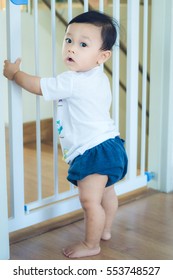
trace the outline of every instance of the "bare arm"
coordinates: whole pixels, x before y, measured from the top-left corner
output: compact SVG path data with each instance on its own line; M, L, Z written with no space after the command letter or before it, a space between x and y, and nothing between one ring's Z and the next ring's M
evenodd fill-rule
M4 69L3 73L6 78L10 80L14 80L17 84L26 90L37 95L42 95L40 84L40 77L30 75L22 71L20 71L20 66L21 60L19 59L17 59L15 63L11 63L7 60L4 61Z
M13 79L17 84L26 90L37 95L42 95L41 89L40 86L40 77L34 76L32 76L24 72L20 71L19 71L14 75Z

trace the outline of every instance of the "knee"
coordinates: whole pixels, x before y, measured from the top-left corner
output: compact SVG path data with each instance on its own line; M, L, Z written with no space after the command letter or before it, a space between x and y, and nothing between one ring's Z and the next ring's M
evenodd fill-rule
M91 202L89 199L84 198L80 198L80 202L82 206L83 210L89 210L87 209L91 208L92 203Z
M96 206L97 208L97 202L93 201L92 199L84 198L80 198L80 202L84 211L86 211L93 210Z

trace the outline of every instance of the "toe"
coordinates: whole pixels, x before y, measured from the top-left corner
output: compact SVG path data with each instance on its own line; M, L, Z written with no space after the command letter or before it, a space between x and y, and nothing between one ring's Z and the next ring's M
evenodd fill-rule
M72 250L68 248L63 248L62 250L64 255L67 257L69 257L72 252Z

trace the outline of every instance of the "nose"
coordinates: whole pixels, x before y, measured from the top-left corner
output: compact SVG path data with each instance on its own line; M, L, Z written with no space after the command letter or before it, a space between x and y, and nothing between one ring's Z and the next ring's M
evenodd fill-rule
M68 49L69 54L70 53L74 53L74 50L70 49Z
M75 49L74 45L70 44L70 46L68 48L68 53L73 53L74 54L75 53Z

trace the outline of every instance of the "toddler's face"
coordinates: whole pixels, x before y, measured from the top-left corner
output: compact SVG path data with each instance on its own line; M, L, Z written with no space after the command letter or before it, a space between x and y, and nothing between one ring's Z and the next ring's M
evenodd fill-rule
M70 70L79 72L83 71L87 71L104 62L103 59L103 54L105 51L100 50L102 44L101 31L101 27L98 27L91 24L83 23L73 23L68 26L65 36L63 44L62 53L63 60L65 64Z

